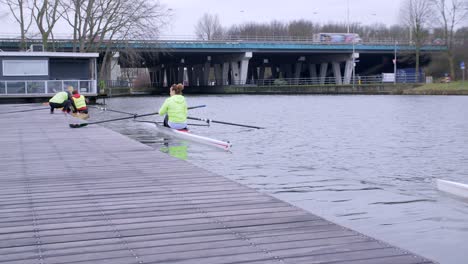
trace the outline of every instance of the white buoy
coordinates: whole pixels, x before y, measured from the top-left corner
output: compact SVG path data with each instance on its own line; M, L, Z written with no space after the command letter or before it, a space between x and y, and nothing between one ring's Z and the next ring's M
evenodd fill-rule
M437 187L439 190L453 195L468 199L468 184L464 184L456 182L438 179L436 181Z

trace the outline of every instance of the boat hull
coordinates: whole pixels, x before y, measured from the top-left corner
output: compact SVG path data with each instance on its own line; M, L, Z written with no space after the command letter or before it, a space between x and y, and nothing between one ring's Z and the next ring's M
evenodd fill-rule
M212 146L226 150L230 150L231 146L232 147L231 143L227 141L223 141L206 137L197 135L194 134L189 131L185 130L182 131L173 129L166 127L163 126L156 123L153 123L156 127L158 131L164 134L192 141L203 144Z
M468 199L468 185L456 182L449 181L445 180L437 179L436 183L439 190L456 196Z

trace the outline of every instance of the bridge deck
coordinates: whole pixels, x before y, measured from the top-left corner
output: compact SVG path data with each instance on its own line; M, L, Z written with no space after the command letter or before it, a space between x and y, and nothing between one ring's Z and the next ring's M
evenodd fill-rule
M335 224L276 199L180 160L175 159L117 133L99 126L70 129L64 116L58 113L50 115L46 109L24 113L0 114L0 187L0 263L18 264L55 263L205 263L356 263L428 263L432 262ZM29 106L0 106L0 112L25 109Z

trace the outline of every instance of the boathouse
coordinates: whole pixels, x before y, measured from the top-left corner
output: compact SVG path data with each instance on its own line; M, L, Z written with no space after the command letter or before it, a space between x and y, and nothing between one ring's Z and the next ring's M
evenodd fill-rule
M41 100L65 89L70 85L77 89L85 96L97 96L97 63L98 53L45 52L38 51L6 52L0 51L0 101L6 102L19 101L34 101Z

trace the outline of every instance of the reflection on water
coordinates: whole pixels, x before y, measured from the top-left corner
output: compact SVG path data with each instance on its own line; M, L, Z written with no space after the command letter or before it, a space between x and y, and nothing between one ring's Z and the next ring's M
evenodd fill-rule
M187 141L183 142L157 133L152 125L130 121L114 122L104 124L121 133L171 154L170 146L176 147L174 153L192 163L303 208L330 220L443 263L460 263L468 249L468 203L440 193L435 189L434 180L438 178L468 183L468 110L468 97L412 96L240 96L187 96L188 105L205 104L209 107L189 111L191 116L267 127L264 131L212 124L210 128L204 127L191 127L192 131L197 134L233 142L232 153L222 151ZM149 113L157 111L166 97L141 97L137 98L113 98L109 100L108 108L135 113ZM93 110L92 120L114 118L122 115ZM151 117L147 120L161 121L161 117ZM186 146L179 150L177 146Z
M188 148L186 142L182 142L178 144L180 145L173 145L168 142L165 142L163 146L159 148L160 151L164 153L168 153L170 156L183 160L187 160L188 156L188 151L187 153Z

